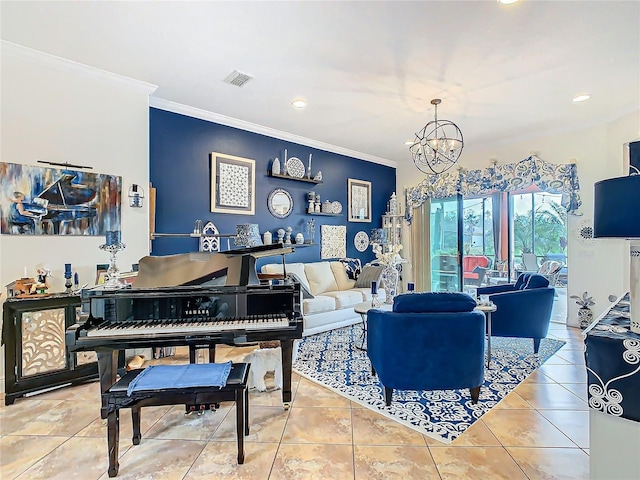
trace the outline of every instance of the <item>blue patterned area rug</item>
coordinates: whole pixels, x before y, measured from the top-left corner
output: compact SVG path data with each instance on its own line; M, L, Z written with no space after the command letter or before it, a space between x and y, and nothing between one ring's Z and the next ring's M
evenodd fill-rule
M485 381L477 404L472 404L469 389L429 391L394 391L392 404L389 408L384 404L383 389L376 376L372 376L370 363L366 352L354 348L354 341L360 346L362 325L355 325L303 338L300 342L293 368L296 373L338 393L347 398L445 444L449 444L459 436L479 418L493 407L562 346L565 342L552 339L542 339L538 355L533 354L533 340L527 339L492 337L492 355L491 368L485 368Z

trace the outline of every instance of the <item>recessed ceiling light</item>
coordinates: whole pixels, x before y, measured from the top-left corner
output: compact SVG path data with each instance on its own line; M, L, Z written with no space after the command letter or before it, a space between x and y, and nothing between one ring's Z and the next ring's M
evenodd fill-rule
M574 97L573 100L574 103L582 102L587 100L590 98L590 94L586 94L580 94Z
M301 109L307 106L307 101L301 98L298 98L292 101L292 105L294 108Z
M506 5L512 4L517 2L520 0L497 0L498 2L498 3Z

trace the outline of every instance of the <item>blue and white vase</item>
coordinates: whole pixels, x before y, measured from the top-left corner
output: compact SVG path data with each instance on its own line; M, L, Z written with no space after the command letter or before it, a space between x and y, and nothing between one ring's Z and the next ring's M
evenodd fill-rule
M395 265L386 265L381 274L381 280L382 286L385 291L386 296L385 303L389 304L393 304L393 300L397 292L398 283L399 279L399 271Z

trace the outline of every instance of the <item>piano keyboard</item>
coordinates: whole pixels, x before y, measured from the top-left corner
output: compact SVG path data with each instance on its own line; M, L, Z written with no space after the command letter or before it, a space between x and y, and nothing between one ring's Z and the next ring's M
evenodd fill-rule
M204 334L225 331L245 329L250 330L268 330L289 327L289 318L285 315L259 315L246 317L220 319L180 320L145 321L141 320L135 321L115 322L100 326L87 331L87 337L111 337L157 335L194 334Z

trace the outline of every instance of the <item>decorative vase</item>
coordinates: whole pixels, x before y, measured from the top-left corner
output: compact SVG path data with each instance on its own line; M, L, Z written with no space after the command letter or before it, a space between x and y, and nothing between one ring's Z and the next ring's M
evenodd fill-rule
M584 307L578 309L577 314L581 330L589 326L593 319L593 313L591 309Z
M399 274L398 270L395 265L387 265L383 270L381 276L381 282L386 294L385 303L392 304L395 296L397 292L397 287L399 279Z
M273 174L277 175L281 173L280 162L278 158L275 158L272 164L272 174Z

